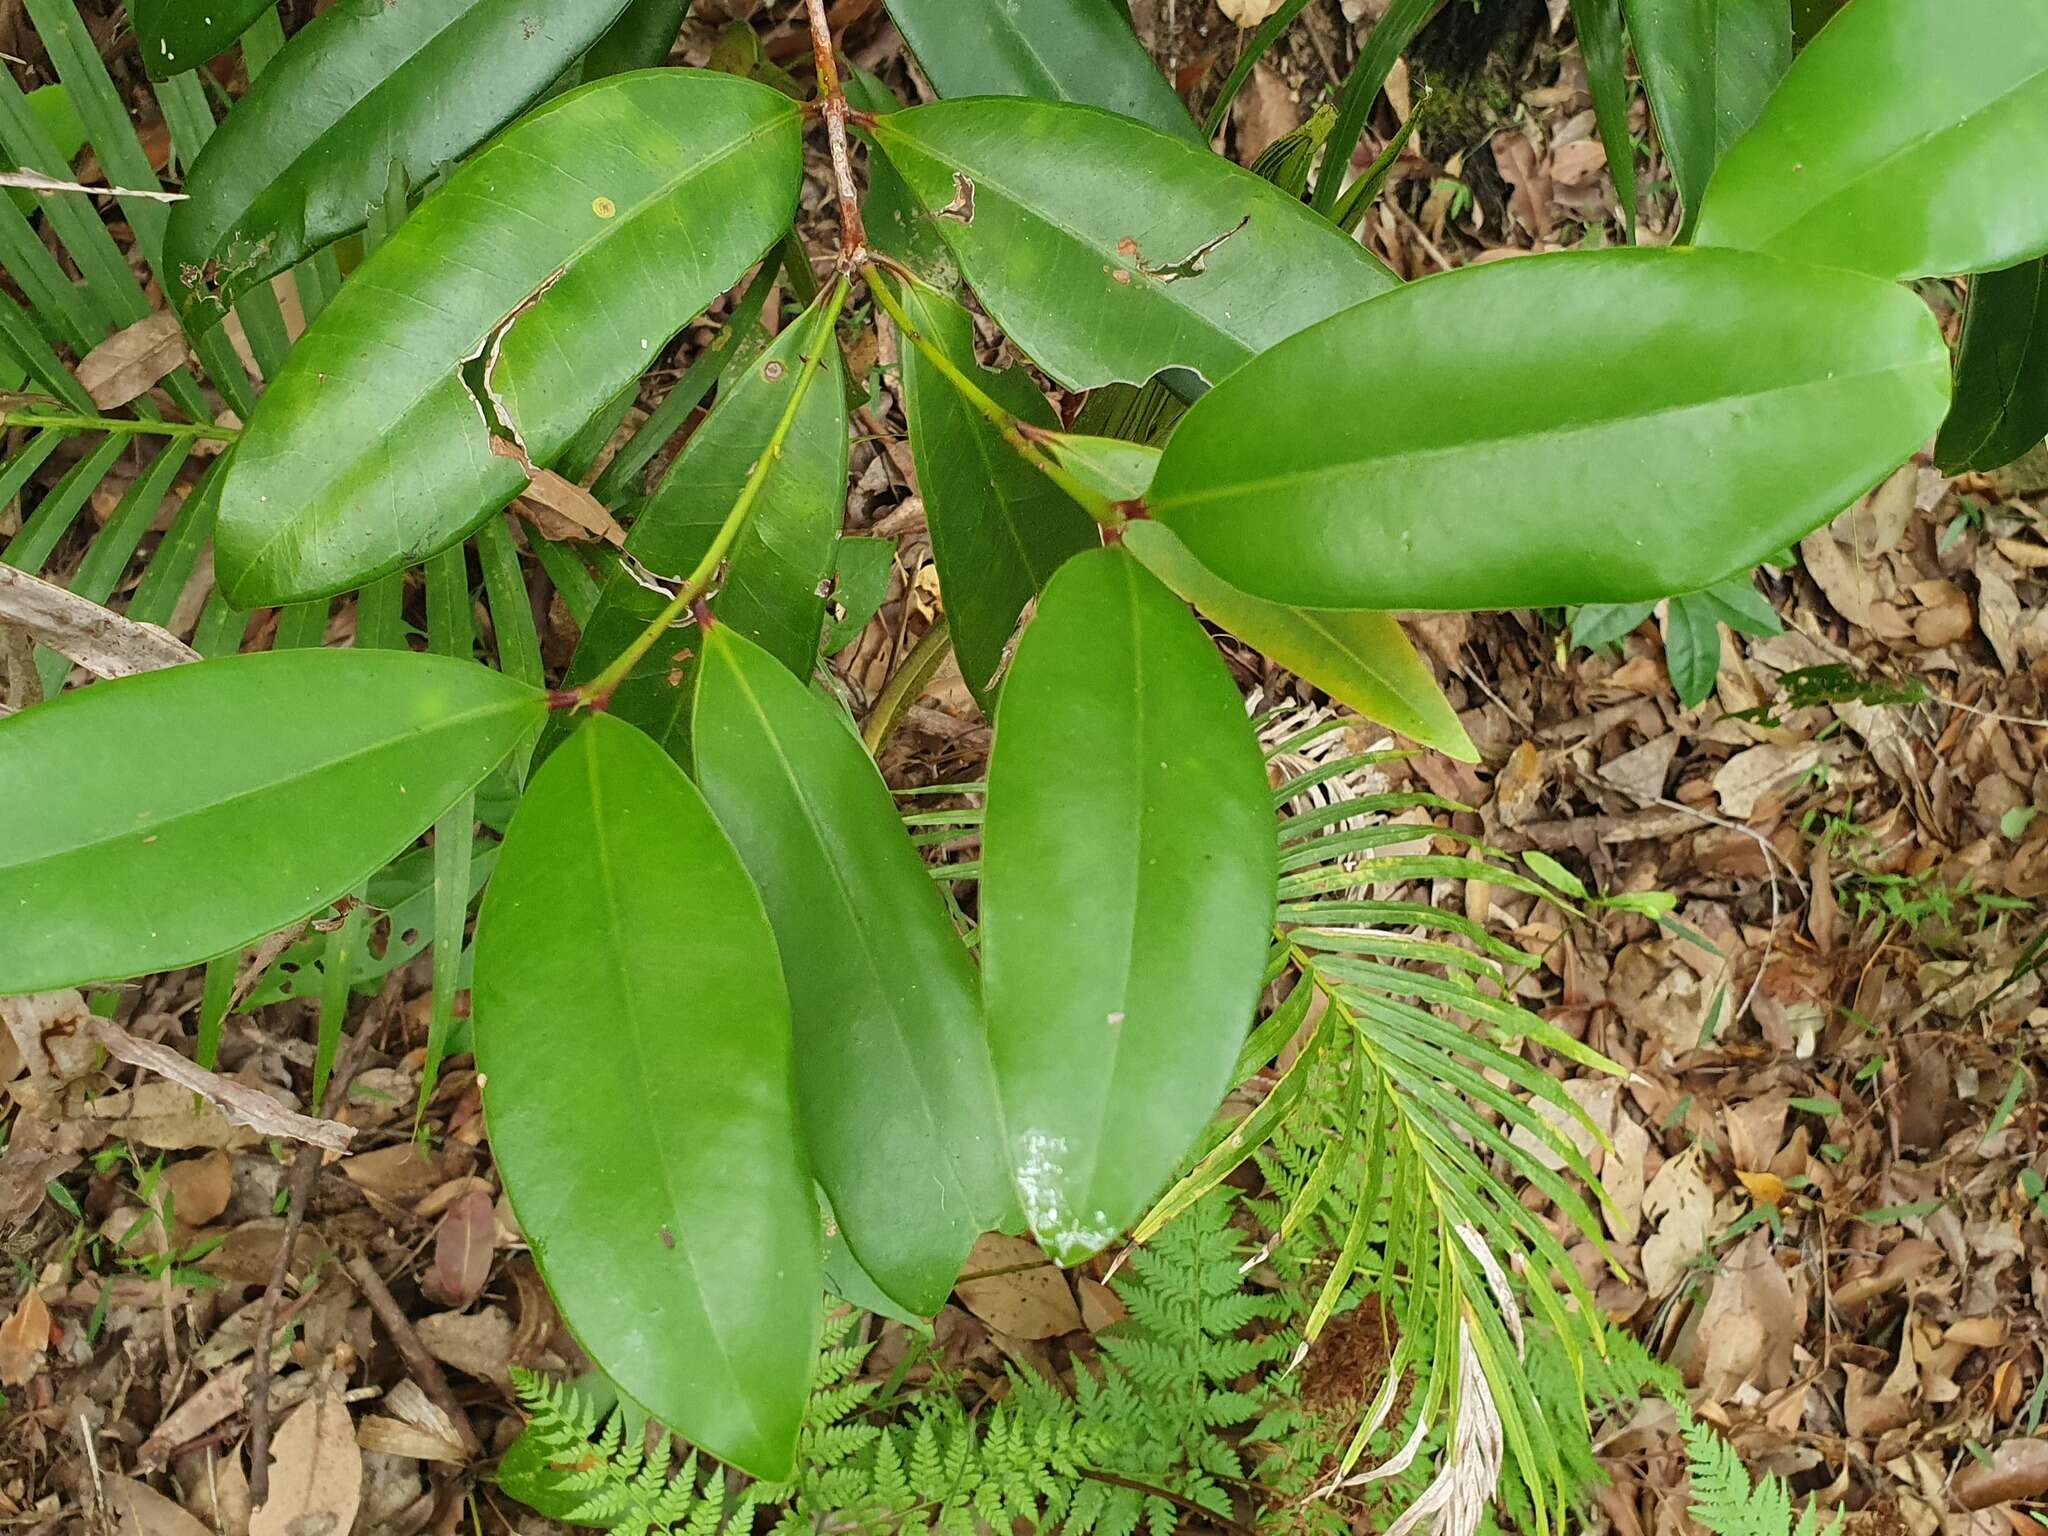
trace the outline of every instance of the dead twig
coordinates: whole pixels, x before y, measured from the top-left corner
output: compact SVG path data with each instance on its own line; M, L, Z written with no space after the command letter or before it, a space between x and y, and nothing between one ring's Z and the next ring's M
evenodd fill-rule
M288 1109L265 1093L206 1069L166 1046L138 1039L112 1020L91 1017L80 1031L98 1042L116 1059L148 1070L187 1087L220 1110L231 1124L246 1126L266 1136L280 1137L334 1151L345 1151L355 1135L353 1128L335 1121L314 1118Z
M357 1255L346 1262L345 1271L357 1286L388 1333L410 1375L438 1408L447 1416L470 1455L480 1454L481 1445L465 1411L450 1389L437 1361L427 1350L387 1286L366 1255Z

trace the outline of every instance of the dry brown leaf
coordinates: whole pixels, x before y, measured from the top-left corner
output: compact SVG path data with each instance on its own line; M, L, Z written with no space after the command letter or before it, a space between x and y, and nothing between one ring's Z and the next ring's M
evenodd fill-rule
M171 1214L176 1221L191 1227L202 1227L219 1217L226 1208L232 1196L232 1162L224 1150L216 1149L202 1157L174 1162L165 1171L163 1181L171 1196Z
M1834 1298L1837 1307L1852 1310L1903 1285L1941 1260L1942 1252L1936 1244L1919 1238L1907 1237L1898 1242L1871 1273L1849 1277L1836 1290Z
M39 1290L31 1286L12 1314L0 1326L0 1385L15 1387L24 1385L40 1372L50 1341L52 1318Z
M470 1158L465 1154L459 1156L450 1149L429 1150L410 1140L343 1159L338 1168L361 1189L396 1205L410 1207L451 1178L465 1172Z
M1251 164L1277 140L1301 125L1300 104L1280 74L1263 61L1256 67L1236 107L1238 157L1243 164Z
M1820 763L1823 748L1817 743L1789 746L1767 742L1735 754L1714 773L1711 782L1725 816L1747 823L1765 795L1792 787Z
M118 1474L106 1473L102 1479L106 1504L113 1519L116 1536L212 1536L206 1525L171 1499L144 1484Z
M1556 186L1574 188L1594 184L1605 174L1607 163L1606 152L1600 140L1588 138L1565 144L1554 151L1551 164L1551 178Z
M1693 1261L1706 1251L1713 1229L1714 1196L1702 1173L1702 1149L1697 1144L1665 1162L1656 1177L1649 1182L1642 1199L1642 1216L1657 1228L1642 1244L1642 1259L1645 1282L1652 1299L1661 1299L1675 1290Z
M1550 174L1543 166L1536 151L1519 131L1506 131L1495 134L1491 142L1497 169L1512 190L1508 207L1539 240L1547 240L1553 231L1555 222Z
M454 1202L443 1218L436 1235L434 1273L446 1295L457 1307L465 1306L481 1293L488 1279L495 1247L495 1204L488 1189L472 1189Z
M1738 1170L1736 1176L1757 1204L1778 1208L1784 1201L1788 1191L1784 1180L1775 1173L1767 1172L1749 1172Z
M1042 1340L1082 1329L1084 1323L1064 1274L1035 1242L990 1232L976 1240L963 1273L986 1278L961 1280L956 1289L962 1305L997 1331L1024 1340Z
M528 484L515 505L548 539L600 540L622 548L626 533L600 501L587 490L552 471L533 465L517 445L495 436L491 441L492 454L516 461L528 477Z
M340 1393L331 1387L299 1406L280 1426L272 1443L268 1499L251 1513L250 1536L347 1536L354 1523L362 1492L363 1463L348 1408Z
M491 1382L509 1391L510 1385L509 1367L515 1328L505 1312L492 1305L473 1313L444 1312L417 1320L416 1330L424 1347L440 1362L473 1377Z
M1075 1277L1075 1287L1078 1293L1080 1315L1084 1325L1092 1335L1125 1319L1128 1315L1128 1309L1112 1288L1085 1275Z
M82 994L73 988L58 991L0 998L0 1014L31 1076L69 1082L94 1069L98 1054L92 1043L79 1035L91 1015Z
M0 622L15 623L40 642L100 678L117 678L200 660L199 655L165 629L132 620L29 573L0 564Z
M1955 1477L1953 1488L1957 1502L1965 1509L1982 1509L1997 1504L2033 1498L2048 1492L2048 1440L2022 1438L2005 1441L1994 1450L1989 1466L1969 1458Z
M247 1382L254 1363L246 1360L209 1379L160 1423L137 1451L138 1466L147 1472L162 1468L178 1448L196 1439L238 1411L247 1394Z
M1533 742L1525 741L1515 748L1495 779L1493 803L1504 826L1515 827L1535 818L1547 779L1544 755Z
M1790 1380L1793 1348L1800 1336L1803 1322L1786 1275L1775 1260L1768 1233L1758 1228L1725 1258L1701 1317L1698 1336L1702 1355L1701 1386L1709 1402L1727 1402L1745 1384L1769 1391L1782 1387Z
M74 374L97 408L105 412L134 401L192 357L191 350L176 314L161 310L121 330L93 348L78 365Z
M0 1233L5 1233L38 1209L45 1198L49 1182L69 1172L80 1161L77 1151L64 1144L65 1128L49 1114L21 1112L15 1116L5 1150L0 1152Z
M452 1421L409 1377L392 1388L383 1401L390 1414L367 1416L357 1428L358 1445L367 1451L456 1465L465 1464L470 1458Z

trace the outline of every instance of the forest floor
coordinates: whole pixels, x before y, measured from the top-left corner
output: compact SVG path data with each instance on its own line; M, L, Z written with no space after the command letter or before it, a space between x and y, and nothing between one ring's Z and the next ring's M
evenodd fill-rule
M1580 1097L1616 1147L1593 1155L1623 1276L1577 1251L1602 1307L1684 1371L1697 1408L1745 1453L1878 1536L2031 1531L2019 1502L2048 1495L2048 1151L2042 1149L2048 1042L2041 967L2048 908L2048 462L1952 481L1918 460L1761 577L1785 633L1724 636L1714 692L1699 708L1679 705L1655 619L1596 653L1572 648L1555 614L1422 618L1411 625L1485 757L1477 767L1425 752L1386 768L1387 788L1422 787L1474 809L1455 823L1508 853L1547 852L1601 891L1669 891L1707 948L1621 912L1580 923L1519 892L1462 881L1424 892L1547 958L1520 999L1631 1069L1626 1081L1587 1078ZM21 1299L0 1326L0 1526L70 1530L103 1480L167 1470L180 1503L222 1536L250 1531L244 1445L258 1312L286 1244L289 1167L266 1144L148 1072L51 1053L29 1026L0 1036L12 1120L0 1170L0 1228ZM490 1452L517 1431L509 1367L570 1370L578 1361L498 1191L471 1060L451 1061L426 1109L430 1151L411 1139L429 1005L426 959L400 967L352 1019L351 1149L316 1167L282 1298L291 1346L266 1394L274 1418L338 1373L365 1465L357 1530L539 1528L486 1487L464 1500L465 1435ZM1409 145L1367 227L1366 240L1402 276L1623 237L1576 45L1556 0L1497 78L1489 133L1465 146ZM899 541L891 592L875 619L832 663L857 706L869 707L935 617L937 587L899 410L885 393L870 404L847 525ZM1060 1332L1029 1339L1005 1286L964 1293L937 1320L936 1344L950 1370L993 1391L1009 1366L1058 1372L1106 1310L1097 1267L1029 1275L1065 1296ZM1314 5L1235 108L1226 148L1240 162L1300 123L1354 55L1375 0ZM1682 1459L1669 1409L1657 1403L1603 1429L1595 1525L1625 1536L1683 1530ZM908 709L883 766L904 787L975 779L991 734L950 668ZM290 998L231 1017L223 1065L248 1083L303 1096L313 1058L312 1003ZM1134 0L1141 31L1188 94L1212 94L1243 36L1208 0ZM200 976L188 971L125 989L118 1015L138 1037L182 1041L197 1017ZM704 63L727 20L751 21L774 59L797 60L790 5L701 0L679 55ZM919 88L878 5L845 0L849 52L913 100ZM1653 146L1644 184L1642 239L1669 241L1677 213ZM1242 684L1268 702L1321 700L1253 656L1233 653ZM557 607L542 632L551 664L566 660L574 629ZM186 1532L169 1502L134 1516L139 1532ZM1952 284L1924 289L1951 329L1960 316ZM2 43L34 61L34 39L17 27ZM1365 149L1376 152L1397 125L1383 115ZM328 637L345 642L354 619L342 605Z

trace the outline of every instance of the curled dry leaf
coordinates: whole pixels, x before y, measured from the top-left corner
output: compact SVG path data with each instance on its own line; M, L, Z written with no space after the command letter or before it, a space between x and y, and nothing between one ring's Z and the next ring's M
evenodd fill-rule
M202 1522L168 1497L133 1479L107 1472L102 1479L106 1509L112 1518L115 1536L212 1536Z
M47 1306L38 1290L31 1286L13 1313L0 1326L0 1385L16 1387L26 1384L40 1371L50 1340L52 1320Z
M528 477L528 487L515 504L518 511L532 521L543 535L552 540L600 540L622 548L627 536L608 509L589 491L553 471L534 466L517 444L495 436L491 442L492 454L515 460Z
M40 642L100 678L116 678L199 660L198 654L166 630L154 625L135 622L52 583L9 566L0 565L0 623L15 623Z
M99 409L107 412L134 401L192 357L178 316L168 311L159 311L121 330L92 349L76 368L76 378Z
M0 998L0 1014L31 1077L49 1078L66 1083L92 1070L98 1053L90 1041L80 1037L80 1029L91 1016L82 995L73 988L60 991Z
M353 1526L361 1497L364 1464L347 1406L340 1393L331 1387L302 1404L283 1423L272 1442L268 1500L252 1512L249 1536L346 1536Z
M1036 1340L1060 1336L1083 1328L1082 1316L1064 1275L1034 1242L990 1232L976 1240L963 1274L982 1278L960 1280L956 1294L967 1309L997 1331L1019 1339Z

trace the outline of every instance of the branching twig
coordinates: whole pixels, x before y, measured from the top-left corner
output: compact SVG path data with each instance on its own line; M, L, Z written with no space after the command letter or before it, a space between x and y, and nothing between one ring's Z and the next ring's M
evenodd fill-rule
M919 330L885 280L870 265L863 275L878 304L889 316L903 340L909 343L946 379L966 403L989 422L1012 449L1051 480L1090 517L1106 529L1119 530L1132 513L1081 482L1033 441L1030 433L1043 431L1020 421L976 384L949 356Z
M709 547L666 606L613 662L588 683L550 698L558 706L603 707L648 651L707 593L749 519L768 476L780 459L801 407L832 346L837 346L837 322L849 289L849 279L842 275L817 318L817 332L807 347L781 417L727 517Z
M866 236L858 191L852 172L847 130L848 107L839 77L824 0L806 0L817 75L818 93L826 125L841 227L840 272L846 276L859 269L866 259Z

